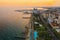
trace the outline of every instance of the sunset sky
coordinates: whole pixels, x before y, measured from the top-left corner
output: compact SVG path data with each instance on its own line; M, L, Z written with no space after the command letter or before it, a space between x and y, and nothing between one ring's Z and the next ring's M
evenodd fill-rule
M60 6L60 0L0 0L0 6Z

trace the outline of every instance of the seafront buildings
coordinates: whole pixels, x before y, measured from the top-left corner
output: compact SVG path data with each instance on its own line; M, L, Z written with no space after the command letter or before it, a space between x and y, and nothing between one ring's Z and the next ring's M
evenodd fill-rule
M43 10L42 13L41 12L36 14L33 13L33 15L31 13L32 17L31 17L33 20L31 20L32 23L31 23L32 29L30 28L30 30L28 29L28 30L26 30L27 32L26 34L27 34L27 38L26 38L27 40L60 40L60 13L59 13L59 10L56 10L56 9L48 9L48 10ZM28 34L27 34L28 33Z
M47 8L47 10L43 9L44 10L39 9L41 10L37 9L33 8L35 9L33 10L32 11L31 17L27 17L27 16L22 18L27 19L31 18L30 19L29 25L28 23L25 28L26 29L25 32L25 40L60 40L60 14L59 10L58 10L55 8ZM28 25L28 26L27 27L27 25Z
M56 29L57 32L60 32L60 11L59 13L60 10L56 9L58 8L54 9L53 8L48 10L47 10L42 14L45 19L46 19L53 29Z

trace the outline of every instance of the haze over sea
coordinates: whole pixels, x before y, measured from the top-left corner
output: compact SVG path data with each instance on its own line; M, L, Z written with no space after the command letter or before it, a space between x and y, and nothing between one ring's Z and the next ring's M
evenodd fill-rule
M24 19L21 17L26 16L30 16L30 14L27 15L21 12L15 12L14 10L18 9L19 10L22 8L20 7L10 7L12 6L8 7L10 6L5 7L3 6L4 7L0 6L0 40L19 40L14 38L14 37L19 36L22 34L20 33L25 31L25 27L29 22L30 19Z

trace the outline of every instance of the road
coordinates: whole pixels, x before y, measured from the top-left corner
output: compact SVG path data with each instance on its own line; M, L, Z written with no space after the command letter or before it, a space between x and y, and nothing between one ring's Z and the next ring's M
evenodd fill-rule
M40 13L38 16L39 20L41 20L44 24L47 29L48 33L52 36L52 40L59 40L54 33L52 28L49 27L52 27L48 24L49 23L45 21L41 15ZM32 40L34 40L34 24L33 20L34 14L31 14L31 32L30 33L31 37L30 35L31 39Z
M44 21L43 17L42 17L40 13L39 19L41 19L45 26L46 26L47 30L52 37L52 40L59 40L55 35L52 28L50 28L51 26L50 27L48 23Z

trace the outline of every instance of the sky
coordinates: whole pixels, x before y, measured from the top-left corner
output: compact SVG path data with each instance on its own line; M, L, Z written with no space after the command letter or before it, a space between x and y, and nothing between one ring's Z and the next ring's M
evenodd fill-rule
M60 6L60 0L0 0L0 6Z

